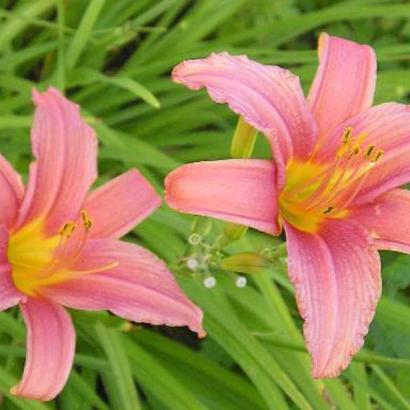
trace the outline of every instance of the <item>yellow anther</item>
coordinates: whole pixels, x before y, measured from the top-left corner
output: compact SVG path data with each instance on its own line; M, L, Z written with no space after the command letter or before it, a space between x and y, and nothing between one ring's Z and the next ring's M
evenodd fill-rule
M70 238L74 232L76 228L76 224L73 222L66 222L59 231L59 234L67 238Z
M81 211L81 216L83 223L84 228L87 232L88 231L91 229L92 225L92 221L89 216L87 212L84 210Z

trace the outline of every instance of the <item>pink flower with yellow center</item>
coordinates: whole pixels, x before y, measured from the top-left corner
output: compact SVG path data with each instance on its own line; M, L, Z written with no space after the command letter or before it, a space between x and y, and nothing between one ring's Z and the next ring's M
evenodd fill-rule
M161 201L154 189L137 170L131 170L89 193L89 189L96 177L97 142L94 131L81 119L78 107L66 99L55 89L50 89L42 95L34 90L33 97L37 107L32 132L32 144L35 161L31 164L28 184L25 189L19 176L4 158L0 157L0 310L19 304L27 327L27 357L22 380L12 390L13 394L31 399L50 400L61 391L68 377L73 361L75 346L75 332L69 315L63 306L86 310L107 310L128 320L174 326L187 326L202 336L202 312L187 299L162 261L146 250L136 245L117 240L157 208Z
M167 203L179 211L213 217L249 226L272 235L279 235L284 228L287 238L289 276L295 287L299 310L305 320L304 333L313 361L313 377L336 377L350 362L352 357L362 345L381 293L380 259L377 250L384 249L410 252L410 193L398 186L410 182L410 107L391 102L371 108L376 78L376 59L372 48L322 33L319 43L319 66L307 99L303 95L298 77L280 67L261 65L243 56L231 56L226 53L214 54L205 59L182 62L174 70L172 79L193 89L206 87L211 98L218 103L226 103L249 124L264 134L271 145L274 161L251 159L202 162L181 166L166 178Z

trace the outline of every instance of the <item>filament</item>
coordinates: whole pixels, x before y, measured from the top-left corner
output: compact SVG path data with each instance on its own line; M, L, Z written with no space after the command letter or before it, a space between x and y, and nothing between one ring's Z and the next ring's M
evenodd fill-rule
M353 129L350 126L343 131L340 145L336 152L334 161L329 165L315 175L302 182L303 183L285 191L284 194L286 196L288 203L293 203L300 211L307 212L319 213L323 215L328 215L346 209L352 202L363 187L369 173L376 163L383 155L385 151L378 149L373 145L363 146L368 134L365 132L360 133L356 138L353 134ZM343 192L349 191L352 186L353 190L349 195L345 201ZM307 196L298 201L298 196L303 195L304 192ZM310 158L308 162L314 164Z

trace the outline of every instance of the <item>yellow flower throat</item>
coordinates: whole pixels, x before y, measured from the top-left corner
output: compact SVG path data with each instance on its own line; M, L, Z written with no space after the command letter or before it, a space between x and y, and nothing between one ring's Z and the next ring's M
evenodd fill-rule
M315 162L312 158L304 162L292 159L288 164L286 170L286 184L279 197L280 215L289 223L303 231L312 233L317 232L320 225L326 218L345 218L349 213L349 206L362 188L368 174L378 160L383 156L384 152L372 145L361 147L367 135L363 133L357 137L353 136L351 128L346 128L342 137L342 142L336 153L333 161L325 163Z
M79 260L93 223L84 209L81 213L82 223L78 235L74 234L79 225L74 222L66 222L56 235L45 235L45 218L37 218L10 235L8 247L8 260L12 268L12 277L15 287L26 295L33 296L41 294L41 288L68 280L86 274L102 272L118 266L117 262L90 270L75 270L74 265Z

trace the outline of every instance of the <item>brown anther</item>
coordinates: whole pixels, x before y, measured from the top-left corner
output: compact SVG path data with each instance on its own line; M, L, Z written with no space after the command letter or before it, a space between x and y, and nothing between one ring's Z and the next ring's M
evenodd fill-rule
M345 129L342 136L342 141L344 145L348 144L352 135L353 129L350 127L349 127Z
M76 224L73 222L69 222L66 222L59 231L59 234L66 237L66 238L70 238L74 232L76 228Z
M380 149L378 150L377 150L372 160L370 161L374 163L376 162L384 155L384 151Z
M355 157L356 156L360 153L360 148L359 146L355 146L351 152L350 153L348 157L350 159Z
M87 232L88 231L91 229L92 225L92 221L89 216L87 212L84 210L81 211L81 216L83 223L84 228Z
M376 146L372 145L368 147L366 152L365 157L366 159L370 160L373 152L374 152L375 147Z
M334 208L335 207L331 206L329 207L323 211L323 214L329 214Z
M342 136L342 143L336 153L336 157L340 158L345 155L351 144L352 139L352 135L353 129L350 127L348 127L344 129Z

